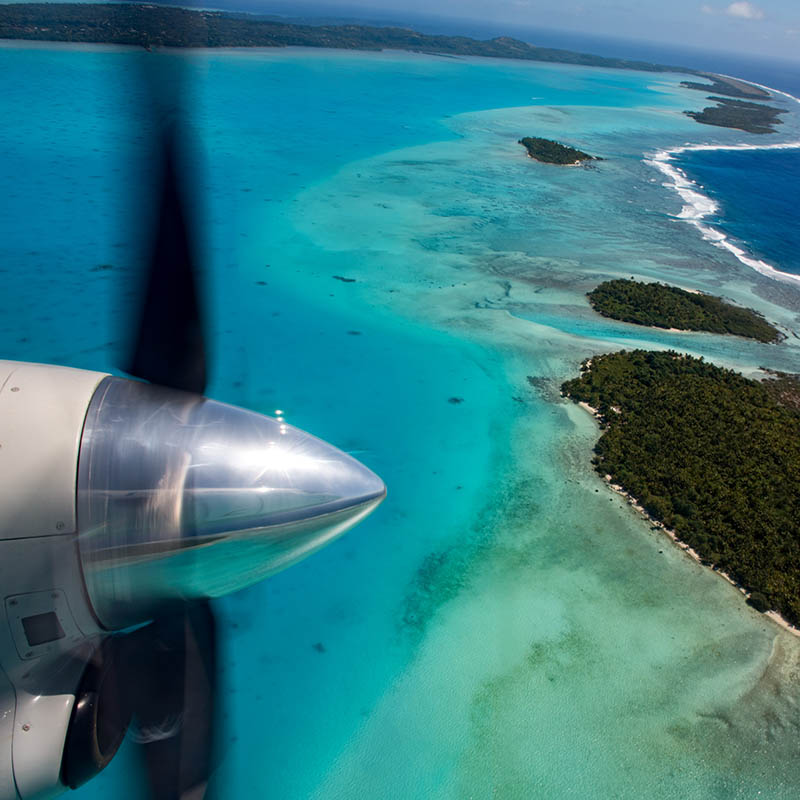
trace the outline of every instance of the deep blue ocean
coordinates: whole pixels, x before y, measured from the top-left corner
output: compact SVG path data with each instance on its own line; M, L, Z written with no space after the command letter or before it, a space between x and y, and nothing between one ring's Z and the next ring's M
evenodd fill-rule
M741 243L751 252L771 265L785 272L800 273L800 176L800 150L774 151L720 151L686 151L676 161L688 176L704 187L703 191L717 203L718 209L713 219L707 220Z

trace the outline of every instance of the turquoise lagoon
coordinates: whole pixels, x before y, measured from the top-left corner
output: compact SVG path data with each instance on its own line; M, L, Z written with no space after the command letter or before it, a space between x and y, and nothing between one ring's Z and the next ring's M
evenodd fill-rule
M745 605L741 594L670 544L594 476L589 459L598 428L582 410L559 399L558 388L588 355L626 347L678 348L751 373L760 365L800 372L800 286L761 275L679 218L683 202L645 156L684 144L760 143L759 137L698 125L680 112L703 105L703 95L679 88L680 76L418 55L291 50L193 53L186 60L194 91L189 109L202 196L215 362L210 396L288 418L353 453L385 478L390 496L373 517L320 554L261 585L224 600L224 731L217 782L220 798L349 798L795 798L800 788L800 641ZM138 52L107 48L3 46L2 188L7 208L0 223L2 338L6 357L110 369L117 354L118 285L135 264L140 245L123 220L144 210L125 190L147 166L136 102ZM779 347L714 336L651 331L598 318L588 307L584 292L605 278L631 275L719 293L760 310L789 334ZM515 142L525 134L560 139L605 158L590 170L533 163ZM144 798L132 749L125 747L106 773L79 792L84 797ZM774 141L800 139L794 113Z

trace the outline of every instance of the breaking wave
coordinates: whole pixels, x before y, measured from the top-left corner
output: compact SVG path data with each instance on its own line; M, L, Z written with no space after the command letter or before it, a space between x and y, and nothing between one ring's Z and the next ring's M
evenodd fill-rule
M703 193L700 185L688 177L684 171L673 163L675 157L685 152L696 151L796 150L800 148L800 141L768 145L739 144L735 145L688 145L660 151L645 158L644 161L655 168L667 178L664 185L676 192L685 203L677 217L696 227L704 239L715 246L729 251L743 264L773 279L800 285L800 275L783 272L765 261L754 257L742 246L730 240L728 236L707 222L706 218L716 213L720 207L715 201Z

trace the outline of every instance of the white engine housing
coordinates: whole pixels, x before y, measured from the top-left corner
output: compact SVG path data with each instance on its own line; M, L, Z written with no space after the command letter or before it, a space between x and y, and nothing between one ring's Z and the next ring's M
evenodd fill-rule
M81 435L88 405L104 374L54 366L0 361L0 573L0 599L6 623L0 625L0 800L31 800L59 794L59 774L65 737L74 699L74 692L83 668L81 661L65 656L71 650L91 652L100 630L90 608L82 582L76 535L76 478Z

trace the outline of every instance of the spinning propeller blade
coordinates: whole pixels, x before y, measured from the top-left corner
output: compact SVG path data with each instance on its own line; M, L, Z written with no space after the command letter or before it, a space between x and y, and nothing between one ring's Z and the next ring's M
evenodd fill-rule
M202 394L206 386L206 360L205 341L198 289L197 263L185 206L185 187L180 180L179 139L175 124L162 128L158 144L160 167L158 194L159 213L144 285L144 292L134 349L125 370L138 378L167 387Z
M145 760L153 800L200 800L207 796L207 785L212 769L217 684L216 621L209 601L192 599L168 605L149 625L130 635L130 662L137 735ZM203 395L206 387L206 348L195 243L185 201L189 191L183 177L178 123L158 124L153 158L158 170L154 186L154 207L159 208L151 235L150 261L143 266L141 306L131 319L138 323L124 370L135 377L172 389ZM147 79L153 107L158 108L158 75L151 72ZM174 94L171 105L178 105Z
M130 683L136 718L136 732L133 737L140 745L144 756L152 800L201 800L207 797L207 785L212 771L216 720L215 700L217 688L217 637L215 617L208 601L191 601L165 611L149 625L130 635L128 668L132 670Z

